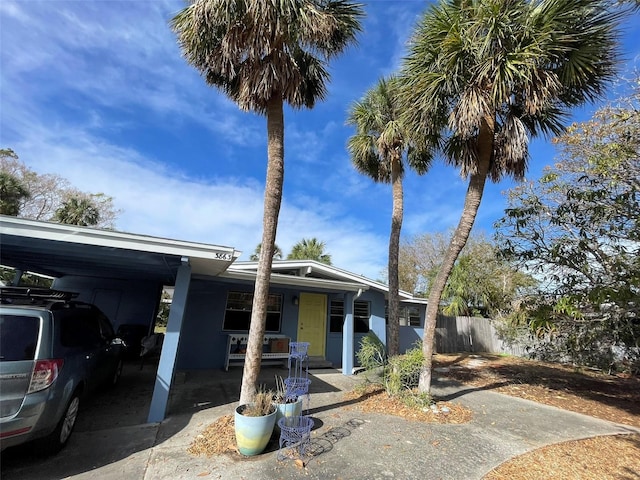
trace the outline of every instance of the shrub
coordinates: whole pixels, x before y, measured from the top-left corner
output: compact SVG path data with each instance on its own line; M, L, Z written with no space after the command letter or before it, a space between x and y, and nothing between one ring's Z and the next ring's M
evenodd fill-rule
M362 338L359 349L356 354L360 366L362 366L366 370L370 370L384 366L387 364L386 348L379 338L371 330L367 335Z
M405 354L387 358L385 347L375 334L371 332L361 339L361 344L356 356L361 366L368 371L381 368L381 372L376 372L373 382L370 377L365 375L365 379L363 383L363 388L372 383L383 385L388 395L398 397L409 406L421 408L427 406L432 402L429 394L417 394L414 390L418 385L424 357L420 344L409 350Z
M403 355L395 356L390 358L384 375L385 389L389 395L397 395L417 387L424 359L422 348L416 347L409 350Z

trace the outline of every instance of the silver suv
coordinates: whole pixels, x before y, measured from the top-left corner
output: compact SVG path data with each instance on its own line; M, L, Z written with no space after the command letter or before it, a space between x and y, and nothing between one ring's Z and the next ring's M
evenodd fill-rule
M116 385L122 370L123 343L115 336L113 328L106 316L96 306L72 300L74 294L47 289L0 286L0 450L32 440L38 440L39 451L47 454L59 451L68 441L75 424L81 401L85 395L104 385Z

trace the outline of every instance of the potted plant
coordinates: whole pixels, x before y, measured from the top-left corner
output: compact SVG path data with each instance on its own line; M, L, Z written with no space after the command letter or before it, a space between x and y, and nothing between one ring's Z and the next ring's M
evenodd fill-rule
M269 441L274 429L276 418L276 409L272 401L273 397L273 392L269 390L265 390L261 387L256 394L252 403L238 406L235 411L234 422L236 440L239 452L243 455L250 456L256 455L262 453Z
M281 376L275 376L276 389L273 396L273 402L276 408L276 429L280 429L278 423L281 418L287 417L300 416L302 412L302 398L297 395L289 393L284 381Z

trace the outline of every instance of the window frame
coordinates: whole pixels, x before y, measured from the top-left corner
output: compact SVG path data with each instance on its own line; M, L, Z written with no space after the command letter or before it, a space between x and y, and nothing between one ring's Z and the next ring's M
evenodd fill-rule
M399 326L421 327L420 308L416 305L401 305L399 315ZM389 323L388 308L388 303L385 307L385 324L388 325ZM410 314L412 309L414 310L414 315Z
M414 327L420 327L421 325L420 310L418 306L412 305L404 305L403 315L405 319L407 326ZM414 312L410 311L414 308Z
M353 314L354 320L354 334L367 334L370 330L371 306L371 302L362 300L354 300L354 310ZM343 327L345 319L344 300L340 299L331 299L329 306L329 333L339 334L343 334ZM358 308L361 308L366 305L366 315L356 315ZM334 328L334 325L338 324L338 318L340 327L339 329ZM338 309L334 314L334 308ZM364 326L366 326L366 331L364 330Z
M249 330L253 299L253 292L229 290L226 295L226 301L222 326L222 331L227 332L248 332ZM280 333L282 326L283 302L283 293L269 293L267 305L267 316L265 328L265 332L274 333ZM246 329L240 328L229 328L232 327L242 327L238 323L246 321ZM229 312L235 312L236 319L228 319ZM229 308L230 300L234 300L235 308ZM275 321L277 324L277 330L270 329ZM238 295L240 299L232 299L232 295ZM241 320L243 316L247 316L246 320ZM277 309L273 308L274 305L278 307ZM231 326L227 324L233 322Z

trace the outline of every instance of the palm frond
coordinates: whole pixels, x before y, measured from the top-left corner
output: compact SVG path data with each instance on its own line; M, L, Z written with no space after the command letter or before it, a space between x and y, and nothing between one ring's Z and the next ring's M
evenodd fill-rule
M413 133L430 139L434 148L446 157L447 161L459 167L464 175L475 171L473 163L478 157L473 137L477 136L483 121L495 126L491 179L497 181L505 175L522 178L528 157L528 136L555 134L562 132L569 108L598 98L613 78L619 53L618 26L622 13L605 0L469 0L445 0L431 6L424 14L411 38L408 56L404 59L399 78L399 97L403 107L403 121Z
M209 84L218 87L243 109L262 113L266 112L267 103L275 94L295 108L312 107L318 99L324 98L329 77L327 66L328 60L343 51L360 30L360 20L363 15L363 5L345 0L328 0L321 2L310 0L254 0L250 1L218 0L195 0L171 19L171 26L175 33L184 56L204 77Z

